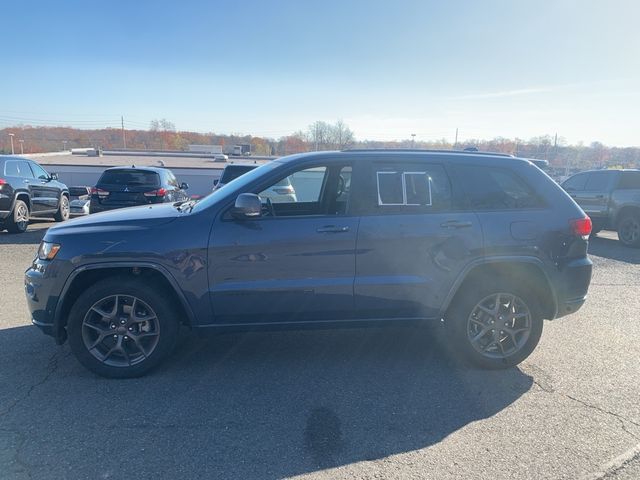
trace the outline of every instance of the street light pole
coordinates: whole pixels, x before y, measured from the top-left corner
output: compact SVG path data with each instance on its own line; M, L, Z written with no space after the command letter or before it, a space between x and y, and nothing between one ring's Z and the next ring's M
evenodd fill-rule
M24 155L24 141L23 139L19 139L21 154L22 155Z
M13 138L15 134L13 133L9 133L8 136L9 134L11 145L11 153L14 154L15 154L14 147Z
M63 145L63 151L66 151L66 147L67 141L65 140L62 141Z
M416 134L414 133L411 134L412 140L412 149L415 145L415 138Z

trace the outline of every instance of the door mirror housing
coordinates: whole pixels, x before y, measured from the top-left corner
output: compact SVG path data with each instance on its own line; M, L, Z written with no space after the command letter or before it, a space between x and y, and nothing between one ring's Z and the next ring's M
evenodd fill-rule
M243 193L238 196L235 202L235 204L231 212L232 216L237 219L244 219L261 217L262 211L262 205L259 195L248 193Z
M188 183L184 182L182 182L180 186L181 189L184 190L188 190L189 188L189 187Z

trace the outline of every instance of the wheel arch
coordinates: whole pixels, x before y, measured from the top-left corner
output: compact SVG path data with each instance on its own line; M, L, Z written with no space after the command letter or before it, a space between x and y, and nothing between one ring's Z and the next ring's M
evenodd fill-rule
M54 336L58 344L64 343L66 339L66 328L68 315L74 303L84 290L97 282L107 278L125 276L134 278L139 277L144 279L144 283L148 285L150 283L162 289L175 300L175 304L180 308L182 315L182 323L188 326L195 324L194 314L192 309L175 279L163 266L151 263L120 262L105 264L93 264L80 267L73 271L67 280L57 302L53 323Z
M534 292L540 303L543 318L551 319L557 316L558 302L550 281L543 268L542 261L534 257L498 257L489 258L470 264L459 276L441 308L441 316L444 317L446 313L459 295L467 288L475 283L484 281L488 278L496 278L523 283Z
M620 207L617 211L614 220L613 226L617 230L619 225L620 219L622 219L625 214L631 213L635 213L636 215L640 215L640 205L634 204L630 204L632 205L627 204Z
M13 209L17 200L21 200L25 202L30 212L32 211L32 207L31 200L29 193L26 191L20 190L22 191L17 191L14 200L12 208Z

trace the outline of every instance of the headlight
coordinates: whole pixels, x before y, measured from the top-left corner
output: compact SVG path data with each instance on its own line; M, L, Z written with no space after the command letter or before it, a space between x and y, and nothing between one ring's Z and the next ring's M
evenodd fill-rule
M39 247L38 252L38 258L41 260L53 260L57 254L61 247L59 244L48 242L42 241Z

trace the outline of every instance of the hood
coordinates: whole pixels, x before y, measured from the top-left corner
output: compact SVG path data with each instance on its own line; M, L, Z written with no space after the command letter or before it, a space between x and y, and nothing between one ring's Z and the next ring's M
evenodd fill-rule
M177 218L187 214L179 211L171 202L147 206L141 206L118 209L89 215L66 221L50 228L46 234L61 235L73 233L84 233L111 230L132 230L153 227L172 222Z

